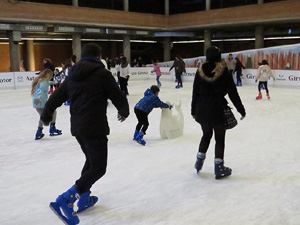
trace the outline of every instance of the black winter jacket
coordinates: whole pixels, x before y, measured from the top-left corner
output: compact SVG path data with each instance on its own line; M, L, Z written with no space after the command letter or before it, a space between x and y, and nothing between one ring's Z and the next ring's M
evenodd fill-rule
M170 72L174 67L175 69L175 73L180 73L180 74L187 71L185 69L185 64L183 60L181 59L178 60L178 61L175 59L172 66L171 65Z
M73 136L89 137L91 138L109 134L109 128L106 114L107 108L107 100L110 99L116 108L121 116L128 117L129 113L129 107L127 99L120 90L115 80L110 71L106 70L100 60L96 58L89 58L87 59L83 59L73 66L68 77L58 89L52 94L46 104L42 115L41 120L45 122L50 122L52 115L56 108L62 105L66 100L70 100L71 128L71 132Z
M228 72L225 61L222 61L218 63L207 62L203 64L197 72L195 76L193 87L193 92L191 109L191 113L200 124L207 125L212 127L224 124L223 111L228 103L224 97L224 96L228 94L230 99L233 103L239 113L243 116L247 115L238 93L232 77Z

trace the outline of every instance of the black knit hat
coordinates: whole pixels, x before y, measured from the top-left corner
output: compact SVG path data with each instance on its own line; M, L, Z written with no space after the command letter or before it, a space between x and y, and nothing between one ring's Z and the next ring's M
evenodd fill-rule
M217 62L221 60L221 52L219 48L215 46L213 46L209 47L206 51L206 60L212 62Z

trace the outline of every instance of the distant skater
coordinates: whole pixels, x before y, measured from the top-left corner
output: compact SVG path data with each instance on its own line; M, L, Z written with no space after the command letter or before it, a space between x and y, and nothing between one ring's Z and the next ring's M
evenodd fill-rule
M235 60L235 68L233 73L237 72L236 73L236 77L237 81L236 86L242 86L241 75L242 77L242 69L245 69L244 65L240 62L239 58L236 57Z
M259 94L256 98L256 100L258 100L262 99L261 89L263 85L266 91L267 97L270 101L270 97L268 87L268 81L271 76L275 82L275 77L272 72L272 71L269 66L267 60L262 60L262 62L259 68L258 69L257 75L255 79L255 81L256 83L259 79L258 88Z
M154 69L150 72L154 73L155 71L156 75L157 86L160 88L162 85L160 81L160 79L161 73L160 68L158 64L158 61L157 60L153 62L154 66Z
M187 71L185 69L185 64L184 62L178 54L175 58L175 59L172 66L171 67L169 71L171 71L174 67L175 69L175 74L177 83L178 83L176 87L174 88L181 88L183 87L182 78L182 73Z

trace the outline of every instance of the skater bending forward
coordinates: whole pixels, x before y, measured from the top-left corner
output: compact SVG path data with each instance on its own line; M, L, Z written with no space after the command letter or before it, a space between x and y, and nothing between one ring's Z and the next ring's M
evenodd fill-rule
M145 135L149 125L148 118L149 113L154 109L152 108L159 108L157 107L163 108L167 108L172 109L172 105L169 105L161 101L158 96L160 90L158 86L154 85L150 87L152 88L146 90L144 94L144 97L135 105L134 110L135 113L138 120L138 123L135 131L133 140L134 140L143 145L147 144L146 143L143 138L144 134Z
M256 83L258 79L259 81L258 88L259 94L256 98L256 100L258 100L262 99L261 89L262 85L264 86L266 91L267 97L270 101L270 97L267 83L269 78L272 77L275 82L275 78L268 64L267 60L262 60L261 66L258 68L258 72L256 77L255 80Z
M214 133L216 143L215 146L215 157L214 161L215 165L215 178L217 179L231 175L232 170L229 168L224 166L224 159L225 137L226 131L224 123L224 109L228 103L224 97L227 94L239 113L242 115L241 119L245 118L246 112L238 93L231 74L229 74L225 61L221 61L221 52L217 47L211 46L206 50L206 61L199 69L195 75L191 108L191 114L199 124L200 123L203 133L196 158L195 169L199 172L202 168L213 133Z
M49 69L44 69L34 80L32 83L32 87L31 92L33 102L33 106L41 117L46 103L48 99L48 90L50 85L53 84L53 81L49 81L52 79L53 75L53 71ZM61 135L63 131L56 129L55 124L57 111L53 111L52 119L49 130L50 136ZM38 128L35 136L35 140L38 140L44 137L44 133L42 132L43 128L43 124L41 120L39 120L38 124Z
M67 224L79 224L79 219L73 207L74 202L78 199L77 206L77 214L92 206L97 202L98 198L90 195L92 185L106 173L108 151L107 147L109 128L106 114L107 106L107 100L110 99L118 111L118 119L122 122L129 116L129 106L126 98L117 85L113 76L104 66L100 60L100 50L98 46L94 44L86 44L82 50L81 60L72 67L69 75L60 88L54 92L49 99L42 114L41 119L46 125L51 121L52 115L56 108L60 106L68 99L71 101L70 109L71 119L71 132L76 138L85 156L86 160L82 169L80 177L70 189L57 197L56 201L50 203L50 207L63 222Z

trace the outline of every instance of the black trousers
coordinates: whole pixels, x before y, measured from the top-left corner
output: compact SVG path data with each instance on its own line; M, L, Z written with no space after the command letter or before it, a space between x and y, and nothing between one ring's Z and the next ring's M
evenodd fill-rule
M89 191L93 184L98 180L106 173L107 161L107 144L108 140L106 136L107 135L103 135L98 138L89 138L75 137L80 145L83 152L85 154L86 160L81 173L81 177L77 180L75 184L77 191L81 194Z
M259 80L258 89L260 93L261 91L261 85L264 85L267 95L269 93L267 83L267 81L264 82L260 81Z
M237 71L236 74L237 82L241 82L241 75L242 75L241 71Z
M211 127L206 125L201 125L203 133L203 135L199 145L199 152L204 153L206 153L208 149L208 148L214 131L215 137L215 142L216 140L215 149L215 158L217 158L224 159L225 141L225 137L226 131L224 127L225 126L220 125L220 126Z
M182 75L181 77L182 73L180 72L176 72L175 74L178 84L182 84Z
M136 127L136 130L139 131L141 130L145 135L146 133L147 128L148 130L149 123L148 119L148 115L147 113L142 111L135 108L134 111L138 120L138 123Z
M127 79L122 77L120 77L120 88L124 94L126 97L128 92L127 85Z

